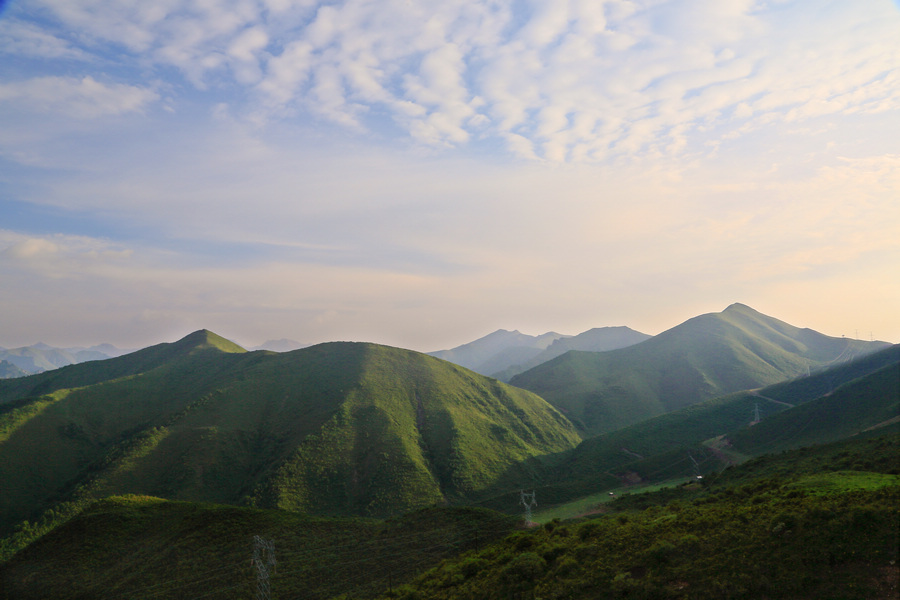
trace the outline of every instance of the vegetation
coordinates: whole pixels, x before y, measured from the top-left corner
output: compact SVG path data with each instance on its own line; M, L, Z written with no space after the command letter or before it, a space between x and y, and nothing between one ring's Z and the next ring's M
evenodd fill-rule
M652 417L722 395L769 385L806 374L812 369L834 365L884 348L887 344L828 337L806 329L799 329L736 303L721 313L699 316L639 344L607 352L571 352L510 379L512 384L535 392L558 408L576 425L585 438L620 429Z
M76 365L21 379L0 382L0 479L7 484L0 498L0 535L8 534L16 524L26 519L42 528L44 511L68 514L88 501L114 494L140 494L173 499L298 510L315 514L387 516L438 503L476 499L494 485L514 485L530 476L530 459L542 464L575 445L579 439L569 421L539 397L440 360L414 352L370 344L332 343L287 353L249 352L209 332L199 331L174 344L165 344L115 359Z
M278 566L271 585L275 598L583 598L892 598L896 590L900 346L779 385L707 400L580 443L570 421L537 396L424 354L369 344L325 344L288 353L248 352L205 330L181 340L108 361L84 364L0 384L0 527L0 598L243 598L252 593L256 574L249 562L254 534L275 541ZM544 525L525 530L489 507L515 512L521 487L537 487ZM438 508L448 503L476 505L480 508ZM559 517L587 516L562 523Z
M898 504L900 493L897 474L853 471L817 471L822 465L808 455L824 458L836 453L853 462L867 459L875 448L881 448L881 458L892 457L881 466L897 471L897 435L886 438L854 441L808 451L804 458L796 452L763 459L730 469L711 482L689 484L652 493L631 495L605 505L603 514L577 522L553 521L529 531L516 533L479 551L470 551L444 562L402 587L394 597L424 600L466 598L713 598L869 599L896 597L898 566ZM783 479L769 474L791 472Z
M390 521L312 517L293 512L169 501L145 496L120 496L94 502L79 515L26 548L0 569L0 600L102 598L129 598L134 600L180 598L246 599L254 595L257 573L251 562L254 535L273 542L277 564L270 580L274 598L322 599L344 594L359 598L387 591L445 559L471 549L476 549L511 532L516 522L505 515L477 509L424 509Z

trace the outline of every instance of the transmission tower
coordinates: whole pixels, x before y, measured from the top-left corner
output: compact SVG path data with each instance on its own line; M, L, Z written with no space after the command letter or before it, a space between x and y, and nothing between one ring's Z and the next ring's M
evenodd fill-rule
M269 579L270 571L274 571L276 564L274 545L273 541L264 539L258 535L254 537L254 546L252 564L257 568L257 583L256 600L270 600L271 596Z
M527 493L520 489L520 503L525 507L525 524L527 525L532 522L532 508L537 506L536 498L534 491Z
M689 457L693 464L694 475L696 479L701 479L702 477L700 473L700 466L690 453L688 453L688 457Z
M758 403L755 404L754 415L754 422L758 422L762 419L760 419L759 407Z

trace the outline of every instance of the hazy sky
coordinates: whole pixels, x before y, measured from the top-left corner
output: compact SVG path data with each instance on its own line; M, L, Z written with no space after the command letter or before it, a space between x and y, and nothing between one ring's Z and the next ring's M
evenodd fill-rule
M127 348L172 340L203 326L248 346L284 336L298 341L367 340L421 350L449 348L501 328L574 334L593 327L623 324L652 335L694 316L741 301L771 316L831 335L900 341L900 7L889 0L159 0L12 0L0 5L0 345L114 343Z

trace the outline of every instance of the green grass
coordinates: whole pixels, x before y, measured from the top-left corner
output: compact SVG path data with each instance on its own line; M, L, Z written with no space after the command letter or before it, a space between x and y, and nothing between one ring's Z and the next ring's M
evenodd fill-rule
M789 486L792 488L802 490L808 493L829 494L860 490L876 490L887 487L900 485L900 475L879 473L848 471L838 471L829 473L807 475L798 479Z

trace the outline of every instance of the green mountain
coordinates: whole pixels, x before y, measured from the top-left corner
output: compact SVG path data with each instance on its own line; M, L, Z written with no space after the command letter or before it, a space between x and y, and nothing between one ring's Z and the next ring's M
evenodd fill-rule
M512 378L511 384L537 393L559 409L577 426L585 438L622 428L645 419L728 393L769 385L844 362L885 347L889 344L830 337L808 329L800 329L739 304L733 304L721 313L701 315L643 342L626 348L598 353L572 351Z
M390 515L433 504L473 499L500 482L514 482L529 476L524 460L555 455L574 447L579 437L564 416L537 396L421 353L364 343L330 343L286 353L249 352L209 331L199 331L173 344L163 344L114 359L70 366L26 378L0 381L0 479L5 487L0 498L0 530L5 531L23 519L35 520L45 510L65 501L80 505L92 498L133 492L172 499L282 508L320 514Z
M797 379L756 390L740 392L708 400L585 440L550 470L541 474L536 485L543 506L568 502L577 498L637 484L691 476L697 472L707 473L764 453L779 452L805 445L836 441L872 429L876 435L890 426L900 429L900 390L900 345L894 345L858 359ZM512 503L512 496L502 496L486 505L497 508ZM752 425L758 411L761 421Z

